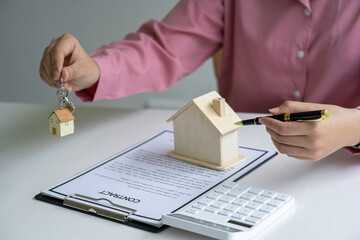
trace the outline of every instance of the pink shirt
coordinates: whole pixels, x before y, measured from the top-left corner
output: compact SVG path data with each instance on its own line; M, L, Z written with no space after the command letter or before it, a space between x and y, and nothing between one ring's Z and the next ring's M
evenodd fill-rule
M293 100L317 103L334 104L345 107L356 107L360 105L360 0L333 1L322 0L188 0L180 2L161 22L152 19L146 23L135 33L128 34L122 41L108 43L90 54L101 68L101 76L96 88L80 91L76 93L83 101L92 101L125 97L140 92L165 90L199 67L203 62L214 54L219 48L223 48L222 71L219 86L220 93L236 112L268 112L269 108L275 107L287 100ZM354 149L353 153L360 153Z
M218 49L223 48L222 72L219 87L220 93L237 112L268 112L269 108L275 107L287 100L293 100L318 103L336 104L345 107L356 107L360 105L360 0L334 1L320 0L189 0L180 2L161 22L153 20L148 21L135 33L128 34L122 41L108 43L90 54L101 68L101 76L96 91L81 91L76 94L84 101L119 98L146 91L160 91L166 89L196 69Z

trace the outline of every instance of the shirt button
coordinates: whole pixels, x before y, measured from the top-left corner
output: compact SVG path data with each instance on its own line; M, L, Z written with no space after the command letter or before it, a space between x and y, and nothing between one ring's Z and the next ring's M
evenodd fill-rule
M295 90L294 92L294 96L295 98L299 98L301 95L300 91L299 90Z
M297 52L297 57L300 59L302 59L305 55L304 51L300 50Z
M311 15L311 11L307 8L305 8L304 13L306 16L310 16Z

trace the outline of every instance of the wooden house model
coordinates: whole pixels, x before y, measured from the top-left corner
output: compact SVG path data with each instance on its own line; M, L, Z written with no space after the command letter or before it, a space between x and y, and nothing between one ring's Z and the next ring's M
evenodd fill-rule
M168 122L173 121L174 135L174 151L168 154L170 157L186 161L218 170L224 170L234 165L245 157L239 155L238 136L238 126L233 123L240 121L240 118L217 92L213 91L194 99L171 117Z
M62 137L74 133L74 119L75 119L71 112L68 108L66 108L62 109L54 110L48 118L49 122L49 131L54 135L56 135Z

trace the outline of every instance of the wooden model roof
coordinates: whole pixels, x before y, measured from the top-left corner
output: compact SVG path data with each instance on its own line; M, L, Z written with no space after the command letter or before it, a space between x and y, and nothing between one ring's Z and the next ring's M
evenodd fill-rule
M195 105L206 117L221 134L223 135L240 127L234 123L242 120L238 116L229 105L225 101L225 116L221 117L215 111L212 106L212 102L214 98L222 98L215 90L211 92L201 96L194 99L167 120L167 122L173 121L181 114L189 108L190 106Z
M67 108L62 109L54 110L49 117L54 113L61 123L62 122L66 122L72 120L76 119L75 118L72 114L70 110Z

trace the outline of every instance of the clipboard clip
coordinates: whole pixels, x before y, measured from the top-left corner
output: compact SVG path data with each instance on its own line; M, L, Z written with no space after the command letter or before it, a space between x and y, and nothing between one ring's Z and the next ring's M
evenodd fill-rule
M133 214L137 212L137 210L129 208L124 206L118 205L114 203L108 199L104 198L94 198L78 194L72 194L67 196L66 196L63 202L63 205L95 214L123 222L127 222L129 217ZM116 208L109 207L109 206L97 203L102 200L109 203ZM93 206L98 205L102 207ZM109 210L103 208L109 208Z

